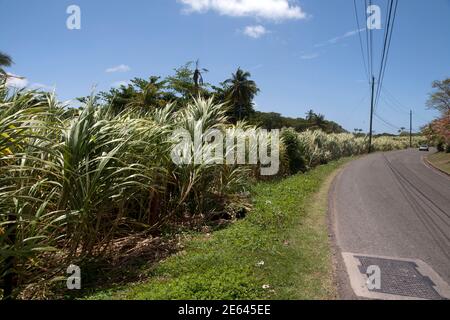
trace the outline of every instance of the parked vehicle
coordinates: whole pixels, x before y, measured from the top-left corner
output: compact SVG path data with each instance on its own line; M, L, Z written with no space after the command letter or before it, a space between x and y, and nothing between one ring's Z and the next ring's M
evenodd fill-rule
M422 145L419 147L419 151L429 151L429 146L427 145Z

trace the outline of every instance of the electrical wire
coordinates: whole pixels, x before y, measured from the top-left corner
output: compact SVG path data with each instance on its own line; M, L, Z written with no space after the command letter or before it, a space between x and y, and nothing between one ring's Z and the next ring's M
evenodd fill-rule
M368 63L369 75L370 79L371 79L373 74L372 70L373 71L371 63L372 59L371 58L371 53L369 37L370 30L369 29L366 24L365 32L366 34L366 46ZM365 0L365 12L366 22L368 21L368 17L367 12L368 4L367 0Z
M379 71L378 78L379 80L377 86L376 92L377 92L376 96L378 96L381 84L381 77L385 63L386 54L387 50L386 51L389 37L390 29L392 19L391 18L392 14L392 10L394 2L392 0L388 2L387 10L387 25L385 29L384 37L384 41L381 60L381 65Z
M366 59L365 57L366 55L364 51L362 38L361 33L361 29L359 21L358 9L357 7L356 0L354 0L354 7L355 13L356 23L358 34L360 44L360 48L363 62L364 68L368 80L370 83L370 77L367 64L366 63ZM367 30L367 26L363 29Z
M393 129L397 130L401 130L401 128L395 125L394 125L388 121L384 119L376 113L374 113L375 117L382 122Z
M391 0L391 5L389 11L389 16L388 29L386 33L389 39L385 38L385 44L383 52L383 55L385 55L385 59L381 62L381 66L378 81L378 85L375 102L375 110L383 87L383 83L387 64L387 62L391 45L392 37L394 29L396 17L398 5L398 0ZM393 14L392 11L392 7L396 3L393 10ZM392 19L391 21L391 12L392 13ZM384 50L387 52L384 54Z

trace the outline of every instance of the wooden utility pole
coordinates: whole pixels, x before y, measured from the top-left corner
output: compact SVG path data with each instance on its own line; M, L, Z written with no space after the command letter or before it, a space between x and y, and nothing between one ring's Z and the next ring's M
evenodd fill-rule
M370 121L369 140L369 148L368 152L371 153L372 151L372 140L373 126L373 122L374 104L374 91L375 79L373 75L372 78L372 87L371 102L371 106Z
M412 110L410 110L410 148L412 148Z

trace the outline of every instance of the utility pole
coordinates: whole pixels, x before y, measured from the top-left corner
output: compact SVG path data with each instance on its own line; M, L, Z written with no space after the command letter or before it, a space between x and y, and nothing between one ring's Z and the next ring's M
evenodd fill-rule
M410 148L412 148L412 110L410 110Z
M373 126L373 122L374 104L374 91L375 79L373 75L372 78L372 87L371 102L371 106L370 121L369 140L369 148L368 152L371 153L372 151L372 140Z

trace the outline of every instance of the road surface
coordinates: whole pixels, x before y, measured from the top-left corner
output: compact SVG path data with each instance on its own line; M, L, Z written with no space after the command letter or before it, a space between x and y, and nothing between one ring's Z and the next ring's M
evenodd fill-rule
M424 164L422 157L428 153L410 150L373 154L350 163L338 176L330 193L330 207L332 218L334 235L338 250L345 252L422 260L438 273L444 281L450 284L450 178Z

